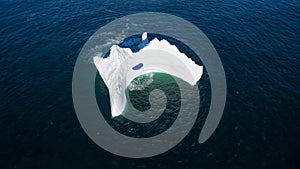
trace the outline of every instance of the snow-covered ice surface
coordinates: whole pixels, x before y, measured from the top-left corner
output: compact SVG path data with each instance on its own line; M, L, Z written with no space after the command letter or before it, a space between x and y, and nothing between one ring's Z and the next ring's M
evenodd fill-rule
M136 53L132 52L130 48L124 48L114 45L110 48L110 53L108 57L97 56L93 58L94 63L107 87L109 91L111 107L111 115L114 117L121 115L127 103L125 90L136 77L149 73L154 72L166 73L179 78L185 81L191 85L195 85L202 75L203 71L203 67L198 65L184 54L179 51L175 45L171 45L167 40L159 40L155 38L148 43L147 34L146 32L142 34L142 42L143 48Z

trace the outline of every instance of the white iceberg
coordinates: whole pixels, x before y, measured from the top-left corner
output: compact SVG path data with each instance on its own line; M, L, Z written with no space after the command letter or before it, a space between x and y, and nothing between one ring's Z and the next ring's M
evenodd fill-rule
M198 65L184 54L179 51L175 45L171 45L167 40L159 40L155 38L139 51L135 53L132 52L130 48L122 48L117 45L113 45L110 49L110 53L108 57L97 56L93 58L94 63L109 90L112 118L121 115L124 110L127 103L125 90L129 85L132 80L141 75L153 72L157 72L166 73L170 75L175 76L187 82L191 85L195 85L202 75L203 71L203 67ZM142 41L148 40L146 31L142 36Z

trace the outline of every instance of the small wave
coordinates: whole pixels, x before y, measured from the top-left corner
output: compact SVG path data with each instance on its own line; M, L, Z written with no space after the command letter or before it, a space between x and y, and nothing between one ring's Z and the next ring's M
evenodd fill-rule
M143 90L153 82L153 79L154 73L147 73L149 74L145 74L137 77L133 80L131 82L128 87L129 91L142 90Z

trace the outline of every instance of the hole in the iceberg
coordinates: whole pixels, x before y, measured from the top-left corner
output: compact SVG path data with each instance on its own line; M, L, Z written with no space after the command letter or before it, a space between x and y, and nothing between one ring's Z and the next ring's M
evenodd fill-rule
M131 68L134 70L138 70L142 68L143 67L143 63L140 63L135 66Z

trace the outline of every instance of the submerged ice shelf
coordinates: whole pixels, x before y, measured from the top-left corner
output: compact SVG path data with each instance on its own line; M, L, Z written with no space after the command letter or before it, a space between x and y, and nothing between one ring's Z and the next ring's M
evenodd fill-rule
M141 75L153 72L157 72L169 74L177 77L185 81L191 85L195 85L202 75L203 71L203 67L198 65L184 54L179 51L175 45L171 45L167 40L159 40L155 38L148 43L147 33L146 32L142 34L140 45L144 45L142 49L135 53L129 48L124 48L114 45L110 48L110 53L108 57L97 56L93 58L94 63L109 90L112 118L121 115L127 103L125 90L133 79Z

